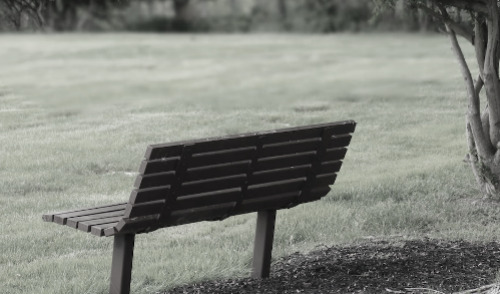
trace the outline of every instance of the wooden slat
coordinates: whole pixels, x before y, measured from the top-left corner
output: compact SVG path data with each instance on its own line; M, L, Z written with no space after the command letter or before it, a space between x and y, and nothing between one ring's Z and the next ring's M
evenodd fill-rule
M78 217L70 218L67 219L66 225L76 229L78 225L79 222L97 220L95 219L100 219L119 216L123 216L124 214L125 209L121 210L106 213L96 214Z
M325 147L328 148L334 148L345 147L349 145L351 141L352 137L350 134L348 135L333 135L331 142Z
M63 225L66 224L67 219L70 218L83 216L102 213L110 212L115 211L122 210L126 207L126 203L120 203L122 204L117 204L112 206L95 208L88 208L88 209L75 212L66 213L55 215L54 216L54 222L58 223Z
M322 163L318 169L317 173L331 173L338 172L340 169L342 165L342 161L338 160L339 161L327 161Z
M133 190L130 196L129 203L131 204L148 202L160 200L165 199L168 197L171 188L170 185L166 185L168 186L153 187L155 188L135 189Z
M174 156L180 155L180 151L176 154L170 150L176 150L179 148L178 144L182 150L182 145L193 145L193 153L218 151L228 149L234 149L254 146L256 138L255 134L247 136L243 135L240 136L211 138L196 140L163 144L150 145L146 152L145 158L151 160Z
M305 203L315 201L320 199L325 196L329 193L331 189L330 186L318 186L313 189L306 195L301 195L300 199L300 203Z
M168 143L163 146L160 145L162 144L156 145L151 145L147 147L146 153L144 157L149 160L152 160L173 157L180 156L183 148L183 146L182 142L175 142L173 143Z
M200 207L191 209L172 211L171 217L168 221L168 226L174 225L178 225L185 224L207 220L223 219L223 217L229 216L229 213L236 203L232 202L233 203L226 203L215 205Z
M243 201L241 205L233 212L234 215L238 214L242 214L261 210L278 209L285 207L292 203L294 199L295 199L300 195L300 191L293 191L291 192L283 193L265 197L247 199Z
M206 206L220 204L228 202L235 202L238 198L242 196L240 187L236 189L233 189L218 191L207 193L185 196L187 197L179 197L176 201L173 206L173 210L180 210L194 208L202 206Z
M104 230L110 228L111 228L117 225L119 223L107 223L109 224L104 224L100 225L92 226L91 231L92 234L98 236L104 236Z
M130 218L146 216L151 215L160 214L163 210L164 205L166 201L167 200L157 200L159 201L150 202L135 204L129 204L126 209L125 211L124 218Z
M278 130L270 136L266 136L263 140L263 144L268 144L288 141L293 140L300 140L317 137L322 137L323 129L328 128L332 133L341 134L346 134L354 132L354 125L351 123L340 123L338 124L324 124L315 126L311 126L300 128L294 128L290 129Z
M261 158L258 160L257 165L254 171L260 171L269 170L301 165L310 164L314 160L316 156L316 152L311 151L311 152L300 153L289 155ZM326 151L323 158L320 159L324 162L329 161L333 161L342 160L345 156L347 149L345 148L333 148Z
M218 164L227 163L241 161L246 160L250 160L252 156L256 149L255 145L250 147L241 148L235 149L227 149L222 151L202 153L193 155L189 162L189 168Z
M136 218L126 219L120 220L116 226L116 231L121 234L134 232L132 233L138 233L147 231L151 231L157 228L159 224L158 223L159 215L148 215L150 216ZM111 230L105 230L105 233L110 235L114 232Z
M175 171L171 171L169 172L165 172L146 175L138 175L134 183L134 187L139 189L156 187L161 186L165 186L170 185L176 180L176 176Z
M176 168L180 160L180 157L170 157L172 158L168 158L153 160L147 161L149 160L143 160L141 163L139 170L139 174L146 174L157 173L161 172L174 171Z
M257 211L261 210L278 209L293 207L299 203L295 203L296 200L299 199L300 191L294 191L292 192L278 194L266 197L254 198L243 201L242 205L235 210L232 214L235 215L248 213ZM318 187L313 189L309 194L305 196L300 198L300 203L315 201L328 194L331 188L327 186L325 187Z
M244 182L246 178L246 174L235 175L226 177L209 179L200 181L183 183L179 190L177 193L178 196L193 194L197 194L206 192L213 191L223 190L231 188L240 187Z
M119 221L116 226L111 227L107 228L104 229L104 236L108 237L111 236L115 235L118 231L116 228L117 225L118 227Z
M330 174L323 174L317 175L315 180L313 185L318 186L333 185L336 179L337 175L336 173L332 173Z
M184 176L184 181L195 181L207 179L211 178L215 178L245 173L251 161L247 160L245 161L241 161L229 163L213 165L209 166L188 169Z
M312 167L309 163L308 165L292 166L279 169L269 170L258 172L253 173L249 182L250 185L279 181L290 179L301 178L306 177L310 171Z
M287 154L300 153L311 151L315 151L320 145L321 141L321 137L317 137L309 139L296 141L290 141L278 143L264 145L259 155L261 157L270 157L283 155Z
M309 163L308 165L294 166L279 169L256 172L252 175L249 184L256 184L297 178L306 177L311 170L312 167ZM333 173L338 172L342 164L342 161L330 161L322 164L316 172L319 173Z
M247 199L253 198L264 197L272 195L280 194L297 191L301 189L307 178L298 178L300 179L295 179L284 181L274 182L263 184L249 186L247 190Z
M77 212L85 211L89 209L90 208L81 208L73 210L57 212L49 214L46 214L42 216L42 219L47 222L53 222L54 220L54 216L57 215L72 213ZM92 208L92 209L96 209L109 207L119 205L117 204L106 204L108 205L97 206ZM122 203L121 203L119 204L124 204Z
M346 148L334 148L332 149L328 149L326 153L324 158L321 159L324 161L330 161L341 160L345 157L347 150Z
M85 232L90 232L92 226L96 226L105 225L111 223L117 223L122 219L121 215L120 217L113 217L100 219L88 221L80 222L78 224L78 229Z
M307 164L311 163L315 156L317 152L311 151L312 152L300 153L296 154L263 158L258 159L255 168L254 166L254 171L259 171L277 169L292 166L298 166Z

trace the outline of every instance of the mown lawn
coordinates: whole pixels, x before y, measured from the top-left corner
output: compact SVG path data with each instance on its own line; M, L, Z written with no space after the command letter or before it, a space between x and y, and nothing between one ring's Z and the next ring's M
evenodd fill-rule
M308 251L320 245L347 244L373 237L463 239L473 241L497 241L500 231L498 203L482 201L468 167L463 161L466 152L464 114L466 107L464 86L447 39L442 36L403 35L236 35L75 34L71 35L0 35L0 283L2 293L108 293L112 239L100 238L42 221L41 215L48 212L124 201L128 198L137 168L148 144L271 129L354 118L358 126L337 182L328 196L318 202L278 212L274 256L279 257L297 251ZM246 276L249 272L255 216L246 215L219 222L182 226L137 236L132 286L133 293L153 293L179 284L220 277Z

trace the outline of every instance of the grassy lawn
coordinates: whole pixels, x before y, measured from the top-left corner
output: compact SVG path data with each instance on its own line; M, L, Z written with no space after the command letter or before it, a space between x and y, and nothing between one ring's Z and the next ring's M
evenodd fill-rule
M469 168L463 161L466 151L464 114L466 106L464 85L447 39L441 36L405 35L195 35L168 35L100 34L96 35L0 35L0 207L0 293L108 293L112 239L95 237L69 228L42 222L41 215L48 212L110 203L127 200L141 159L147 144L348 119L357 120L358 126L338 179L330 194L321 201L278 212L274 256L278 257L297 251L309 251L320 245L348 244L376 237L462 239L474 241L496 241L500 235L499 204L482 201ZM132 286L133 293L151 293L180 284L208 279L249 275L255 216L245 215L218 222L182 226L137 236Z

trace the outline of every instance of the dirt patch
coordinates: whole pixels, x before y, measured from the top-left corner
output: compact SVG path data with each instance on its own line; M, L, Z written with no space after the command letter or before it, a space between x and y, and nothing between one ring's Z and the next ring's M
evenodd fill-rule
M271 268L271 277L262 281L251 278L210 281L175 288L163 294L189 293L351 293L451 293L468 289L474 289L494 282L500 267L500 244L496 242L484 243L472 243L464 241L445 241L427 239L423 240L396 241L374 241L356 245L327 247L305 254L296 253L277 261Z

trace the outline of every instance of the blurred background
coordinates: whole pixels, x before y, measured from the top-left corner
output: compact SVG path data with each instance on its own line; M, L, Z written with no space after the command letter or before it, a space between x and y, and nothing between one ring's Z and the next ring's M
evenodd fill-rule
M57 0L0 0L0 31L31 31L36 30L53 31L124 31L165 32L293 32L310 33L376 31L435 31L436 27L428 16L417 10L408 8L403 0L397 1L395 6L375 14L372 0L353 0L349 1L337 0L134 0L75 0L71 1Z

